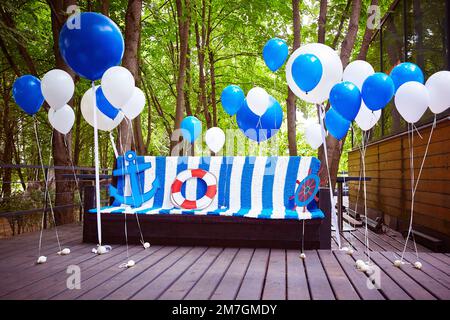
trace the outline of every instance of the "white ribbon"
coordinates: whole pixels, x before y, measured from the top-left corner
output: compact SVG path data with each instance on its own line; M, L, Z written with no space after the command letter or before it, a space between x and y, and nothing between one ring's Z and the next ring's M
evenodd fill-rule
M97 223L98 242L101 247L102 243L101 221L100 204L100 189L99 166L99 157L98 136L97 113L96 99L95 90L95 84L92 80L93 99L94 129L94 152L95 174L96 198Z
M326 133L324 125L324 114L323 105L317 105L319 112L319 121L321 126L322 132L322 139L325 158L327 169L328 179L329 183L331 208L332 218L332 224L335 228L335 235L337 243L339 248L341 248L341 243L339 226L336 212L335 207L334 194L333 187L331 184L331 178L328 158L328 154L326 140Z

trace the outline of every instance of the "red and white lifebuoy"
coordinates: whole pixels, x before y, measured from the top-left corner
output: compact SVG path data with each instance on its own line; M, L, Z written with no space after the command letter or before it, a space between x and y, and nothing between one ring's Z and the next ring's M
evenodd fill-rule
M201 169L189 169L179 173L176 178L172 185L171 190L172 193L171 196L172 201L175 206L185 209L203 209L209 206L213 200L216 195L217 191L217 178L211 173L205 170ZM195 178L202 179L207 184L207 189L204 196L197 200L189 200L184 197L181 192L182 185L191 178Z

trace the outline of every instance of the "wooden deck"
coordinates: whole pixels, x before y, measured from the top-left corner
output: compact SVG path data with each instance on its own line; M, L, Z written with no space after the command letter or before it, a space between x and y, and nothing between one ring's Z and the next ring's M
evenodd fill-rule
M129 269L119 268L120 264L127 261L127 246L114 246L110 253L100 256L90 253L93 245L81 243L81 227L76 224L59 228L62 244L71 248L72 253L68 256L56 256L57 247L53 231L47 230L44 235L44 245L42 253L48 256L48 263L35 266L38 238L38 233L27 234L0 241L0 299L225 299L373 299L450 299L450 254L433 253L419 245L420 259L424 267L420 271L407 264L400 269L392 265L396 252L401 251L403 243L402 237L393 231L380 235L370 232L371 259L381 269L380 276L381 289L370 289L367 285L367 275L356 270L354 266L355 260L363 257L364 229L360 228L352 235L345 233L344 245L352 244L357 251L352 257L336 250L307 250L305 260L300 260L298 250L235 248L152 246L148 251L134 245L128 248L129 258L136 261L136 266ZM68 277L67 268L71 264L81 268L81 289L68 289L66 283ZM405 257L408 262L416 261L413 252L408 252Z

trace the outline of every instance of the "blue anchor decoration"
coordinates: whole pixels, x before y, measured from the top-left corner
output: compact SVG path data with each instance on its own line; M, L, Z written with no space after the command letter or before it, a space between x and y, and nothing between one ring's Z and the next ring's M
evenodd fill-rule
M114 169L113 174L115 176L122 176L129 175L130 177L131 190L132 194L131 196L126 196L119 194L118 189L111 185L109 187L109 193L111 197L115 198L119 203L135 207L140 207L143 203L148 201L153 198L156 192L160 186L159 181L156 177L154 181L153 181L151 190L145 193L141 192L141 188L139 184L139 179L138 174L152 167L150 163L137 164L136 153L133 151L129 151L125 153L125 157L129 164L123 168Z

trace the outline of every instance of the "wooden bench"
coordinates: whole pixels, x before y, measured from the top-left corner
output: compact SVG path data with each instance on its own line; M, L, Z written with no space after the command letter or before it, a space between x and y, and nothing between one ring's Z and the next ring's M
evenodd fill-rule
M260 188L264 191L253 191L247 180L242 182L242 189L237 178L250 180L253 186L252 173L259 174L260 170L268 167L260 164L258 168L258 161L266 161L266 157L256 160L256 164L248 165L250 156L238 161L246 161L238 170L249 171L238 175L233 173L234 167L230 166L230 171L227 175L229 190L224 193L218 166L211 165L211 170L218 178L218 193L216 203L212 204L216 209L200 215L196 211L185 212L179 209L153 209L160 206L165 208L173 177L168 175L166 170L159 180L164 187L157 191L150 208L143 210L126 208L118 206L101 209L102 237L104 243L125 243L124 223L126 218L129 243L140 243L141 235L137 219L138 219L144 240L153 244L176 245L187 245L248 247L301 248L303 223L305 228L304 241L304 249L331 249L331 211L329 189L320 189L319 194L318 209L310 208L312 213L304 208L286 210L291 215L298 215L298 217L282 218L260 218L252 212L251 206L255 201L255 192L264 193L266 186ZM287 202L295 190L297 175L306 175L312 170L300 170L300 157L276 157L280 163L287 162L282 164L286 181L281 185L286 186L279 192L273 190L273 197L280 197L276 201ZM87 242L97 242L97 216L94 210L89 210L95 207L95 196L94 187L86 187L84 198L84 222L83 239ZM242 198L240 204L252 217L230 213L230 215L221 215L215 211L231 209L236 192ZM159 174L158 163L165 161L164 157L142 157L141 161L154 162L152 182ZM320 164L316 158L301 161L312 165L314 171L318 171ZM186 167L193 168L198 166L198 159L189 159ZM318 212L325 218L320 218L300 220L300 215L313 217ZM261 199L264 203L260 210L268 208L268 199ZM187 181L185 193L193 194ZM123 189L124 185L118 180L117 189ZM226 203L225 209L217 203ZM177 167L177 172L185 168ZM295 170L295 174L291 174L289 170ZM173 168L172 164L165 167ZM193 187L199 188L200 183ZM121 165L118 159L118 168ZM277 215L281 214L278 208ZM290 163L296 163L296 167ZM221 173L225 172L222 167ZM145 190L149 189L148 184Z

